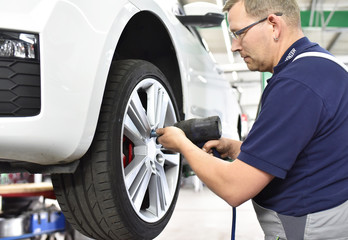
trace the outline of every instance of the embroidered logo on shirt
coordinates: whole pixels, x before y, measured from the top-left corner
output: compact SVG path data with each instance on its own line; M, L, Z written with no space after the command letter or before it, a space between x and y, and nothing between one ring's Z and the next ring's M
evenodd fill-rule
M287 61L292 58L293 58L294 54L295 56L296 50L294 47L289 53L285 60L286 61Z

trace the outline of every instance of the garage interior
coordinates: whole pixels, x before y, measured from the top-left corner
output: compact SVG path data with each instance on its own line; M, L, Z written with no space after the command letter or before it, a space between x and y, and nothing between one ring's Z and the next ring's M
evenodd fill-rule
M231 234L232 216L232 211L230 206L215 195L203 185L195 175L182 180L182 185L175 211L167 226L155 240L188 239L192 240L207 239L229 239ZM246 128L245 134L251 128L256 116L259 100L266 80L270 74L255 72L250 72L238 53L234 53L230 51L231 40L228 33L226 22L222 22L221 27L198 29L202 37L205 41L218 66L222 70L232 86L238 92L240 104L245 118ZM302 24L305 35L313 42L317 42L348 65L348 2L341 0L298 0L301 11ZM262 239L263 235L250 201L237 208L237 216L236 239L251 240ZM44 184L35 190L24 190L20 184L17 189L9 189L5 187L9 180L9 174L1 174L0 196L5 197L17 195L29 196L31 191L35 191L34 197L42 196L50 203L51 186L45 183L45 176L37 175L29 177L39 178ZM222 8L224 0L206 0L203 1L215 4ZM60 221L56 203L52 199L52 211L57 213L57 221ZM89 239L75 231L75 239ZM56 234L53 239L66 239L64 235ZM192 0L181 0L183 5L198 1ZM10 178L22 177L26 178L27 176L12 174ZM36 221L44 221L44 219L36 219ZM5 238L9 240L15 238ZM17 224L14 220L13 224Z

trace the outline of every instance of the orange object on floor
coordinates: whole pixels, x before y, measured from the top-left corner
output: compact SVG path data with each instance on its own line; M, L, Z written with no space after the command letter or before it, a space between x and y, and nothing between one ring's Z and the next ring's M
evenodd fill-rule
M41 183L24 183L16 184L0 185L0 196L5 197L23 197L38 196L42 196L46 198L55 199L56 199L53 189L52 183L48 182L43 182Z

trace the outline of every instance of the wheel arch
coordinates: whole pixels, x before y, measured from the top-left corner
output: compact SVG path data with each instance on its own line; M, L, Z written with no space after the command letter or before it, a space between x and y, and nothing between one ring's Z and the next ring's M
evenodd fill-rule
M152 63L160 69L166 77L174 93L180 112L180 118L183 119L183 97L181 77L177 56L173 42L169 33L163 22L155 15L148 11L143 11L134 15L127 24L124 29L117 44L114 55L113 60L138 59L145 60Z

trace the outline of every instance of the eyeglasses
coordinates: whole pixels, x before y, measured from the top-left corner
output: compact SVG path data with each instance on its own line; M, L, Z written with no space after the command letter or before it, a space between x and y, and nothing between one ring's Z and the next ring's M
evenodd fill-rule
M258 24L266 20L267 20L268 16L264 18L241 29L237 31L231 31L231 35L232 39L236 40L240 38L242 34L247 32L249 29ZM282 16L283 14L284 13L276 12L278 13L273 13L277 16Z

